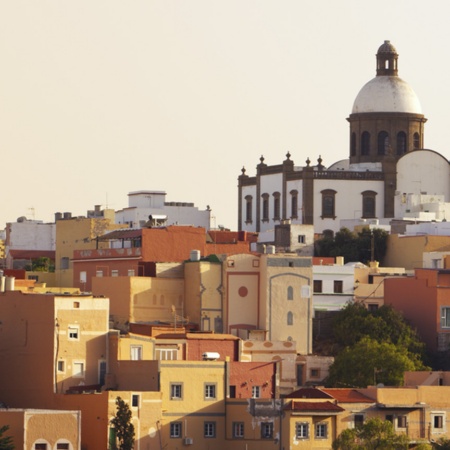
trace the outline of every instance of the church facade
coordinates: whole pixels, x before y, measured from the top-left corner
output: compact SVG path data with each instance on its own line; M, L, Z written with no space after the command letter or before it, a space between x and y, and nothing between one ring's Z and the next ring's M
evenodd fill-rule
M419 216L423 213L431 220L442 220L450 216L450 173L448 160L438 153L424 148L424 127L427 120L422 112L420 103L411 86L398 76L398 54L395 48L388 40L379 47L376 57L376 76L362 87L355 100L351 113L347 119L350 126L348 158L325 167L321 158L314 164L307 158L304 166L296 166L288 153L284 161L277 165L267 165L262 156L256 168L256 176L248 176L244 167L238 179L238 230L264 232L287 220L295 224L313 224L316 233L334 233L340 229L342 220L360 219L372 223L387 223L391 220Z

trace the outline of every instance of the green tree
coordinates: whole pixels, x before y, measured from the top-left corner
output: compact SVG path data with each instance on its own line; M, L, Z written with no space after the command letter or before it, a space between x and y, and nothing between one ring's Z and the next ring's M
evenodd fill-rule
M4 433L9 430L9 426L5 425L5 426L0 427L0 450L14 450L15 448L12 437L10 436L4 436Z
M118 450L132 450L134 447L134 437L135 435L134 426L131 422L132 414L127 403L120 397L116 397L116 407L117 409L115 417L113 418L111 422L115 430L115 434L119 445Z
M343 256L345 261L356 261L367 262L372 259L382 261L386 253L388 233L381 229L370 229L366 228L358 233L354 233L346 228L342 228L332 237L327 236L316 241L315 248L315 255L329 257Z
M380 383L391 386L397 386L402 385L403 379L403 375L405 371L412 371L416 369L415 362L409 358L408 352L403 348L387 342L380 343L370 338L364 337L354 345L346 348L335 357L335 361L330 368L329 376L327 380L327 385L332 386L341 387L345 386L362 388Z
M54 272L54 265L50 258L46 257L40 257L32 260L32 265L31 270L35 271L46 272Z
M337 439L333 442L332 446L333 450L393 450L408 449L409 440L407 436L403 434L396 434L392 423L388 421L384 421L378 418L374 418L366 421L362 426L357 428L344 430Z

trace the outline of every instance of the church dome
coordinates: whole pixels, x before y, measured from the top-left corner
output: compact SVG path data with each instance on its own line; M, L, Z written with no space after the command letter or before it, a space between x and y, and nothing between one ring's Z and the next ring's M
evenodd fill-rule
M352 112L353 114L358 113L387 112L422 114L421 106L418 98L414 91L409 84L397 76L377 76L370 81L361 89L354 102Z
M398 77L398 54L396 49L389 40L385 40L383 44L378 48L377 54L376 77L367 83L359 92L353 105L352 114L363 113L379 113L383 112L422 114L421 105L414 91L405 81Z

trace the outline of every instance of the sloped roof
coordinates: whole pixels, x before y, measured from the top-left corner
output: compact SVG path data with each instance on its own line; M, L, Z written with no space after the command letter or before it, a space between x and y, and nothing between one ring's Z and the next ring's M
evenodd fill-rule
M344 411L344 408L336 405L328 401L322 402L310 402L298 401L294 401L287 405L285 409L299 412L308 413L338 413Z
M371 398L366 396L358 391L354 389L348 388L324 388L323 391L331 396L335 399L340 403L375 403L375 400Z
M325 398L330 399L334 398L329 394L320 389L316 388L302 388L295 391L290 394L286 395L286 398L293 399L307 398L312 399L323 399Z

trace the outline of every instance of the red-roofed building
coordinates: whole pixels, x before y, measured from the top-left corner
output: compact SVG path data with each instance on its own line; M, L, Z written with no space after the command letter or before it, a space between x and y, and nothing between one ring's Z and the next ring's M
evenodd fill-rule
M98 243L109 243L109 248L82 250L75 250L73 257L74 276L73 285L87 291L91 290L91 278L95 276L154 276L154 262L181 262L189 259L192 251L198 251L200 257L216 254L224 254L229 255L245 253L250 253L250 243L256 241L256 235L252 233L242 233L222 231L208 232L203 228L186 226L170 226L161 228L147 228L128 230L117 230L97 238Z

